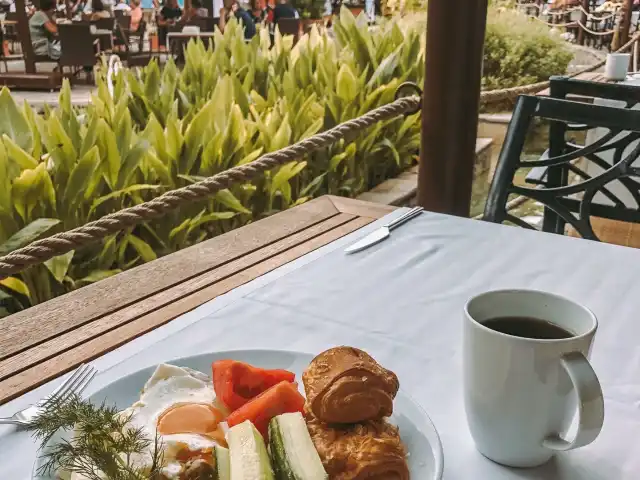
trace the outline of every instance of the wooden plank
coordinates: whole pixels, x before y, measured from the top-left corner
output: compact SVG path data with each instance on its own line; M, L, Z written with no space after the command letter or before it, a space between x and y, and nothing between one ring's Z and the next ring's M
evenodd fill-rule
M300 257L370 223L374 219L366 217L355 218L340 226L293 247L270 258L185 297L162 308L141 316L135 320L96 338L64 352L59 355L0 382L0 405L50 380L71 370L83 362L97 358L137 337L166 323L189 310L256 278L276 268Z
M378 219L396 210L398 208L393 206L368 202L360 200L334 196L326 196L333 204L338 211L372 219Z
M57 337L53 338L14 355L0 362L0 381L34 365L57 355L84 342L88 341L132 321L141 316L168 306L179 300L222 280L265 261L281 253L311 240L316 237L354 220L356 216L349 214L339 214L318 224L239 258L229 263L146 298L128 307L118 310ZM200 304L189 305L189 310Z
M97 283L54 299L3 319L3 333L0 337L0 360L74 329L104 315L195 277L297 232L304 230L339 213L329 198L320 198L172 254Z

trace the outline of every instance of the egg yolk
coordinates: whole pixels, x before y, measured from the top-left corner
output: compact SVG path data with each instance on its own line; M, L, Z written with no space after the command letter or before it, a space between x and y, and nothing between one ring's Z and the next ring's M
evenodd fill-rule
M189 433L198 434L209 437L215 440L219 439L219 424L223 418L223 414L211 405L195 403L183 403L174 405L162 413L159 418L157 425L158 431L161 435L165 435Z

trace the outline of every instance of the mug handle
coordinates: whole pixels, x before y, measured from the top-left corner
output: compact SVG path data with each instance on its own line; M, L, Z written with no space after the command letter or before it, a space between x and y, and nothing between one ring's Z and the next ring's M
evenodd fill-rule
M542 444L546 447L558 451L565 451L585 446L593 442L601 431L604 420L604 404L603 395L599 381L591 365L581 352L572 352L561 356L561 364L571 379L577 395L578 405L578 428L574 440L565 440L558 434L554 434L546 438Z

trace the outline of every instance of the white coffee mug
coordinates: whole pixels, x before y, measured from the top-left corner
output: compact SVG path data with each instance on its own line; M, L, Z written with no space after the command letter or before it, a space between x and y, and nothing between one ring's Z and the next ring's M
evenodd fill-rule
M604 402L600 384L587 358L597 329L597 319L590 310L563 297L543 292L524 290L505 290L484 293L471 299L465 306L463 355L464 359L464 385L465 407L471 433L479 451L491 460L504 465L516 467L533 467L545 463L558 451L568 450L587 445L594 441L600 432L604 421ZM545 339L515 336L488 328L482 324L493 319L501 318L515 320L525 317L546 321L568 332L567 338ZM565 438L573 419L577 415L577 428L571 439Z
M621 81L626 79L630 61L630 53L611 53L607 55L605 67L605 77L609 80Z

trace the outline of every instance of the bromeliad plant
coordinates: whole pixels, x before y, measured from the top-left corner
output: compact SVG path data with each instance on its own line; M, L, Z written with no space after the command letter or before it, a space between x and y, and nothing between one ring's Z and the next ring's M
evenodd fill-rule
M335 27L335 40L314 29L293 47L291 40L277 35L272 49L266 30L246 45L241 27L232 21L215 39L215 48L207 49L199 42L187 46L185 68L179 71L171 61L161 70L155 62L140 70L126 70L117 75L111 97L105 77L100 77L89 107L81 109L72 106L68 84L61 90L59 106L38 115L27 105L17 106L6 89L0 93L0 254L7 253L40 237L79 226L114 211L148 200L168 190L181 187L284 147L393 100L397 84L407 80L420 82L424 51L418 30L402 29L392 21L373 33L345 9ZM381 123L338 144L269 172L258 180L223 191L209 201L186 207L77 251L56 258L0 282L0 315L11 313L150 260L327 193L354 196L411 165L419 144L419 114Z

